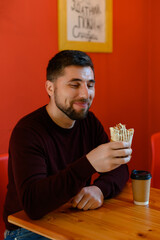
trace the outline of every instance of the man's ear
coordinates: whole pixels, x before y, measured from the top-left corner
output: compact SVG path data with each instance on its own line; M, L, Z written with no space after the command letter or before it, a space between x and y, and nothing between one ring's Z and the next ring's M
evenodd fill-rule
M54 83L48 80L46 80L45 87L47 92L50 97L53 95L54 91Z

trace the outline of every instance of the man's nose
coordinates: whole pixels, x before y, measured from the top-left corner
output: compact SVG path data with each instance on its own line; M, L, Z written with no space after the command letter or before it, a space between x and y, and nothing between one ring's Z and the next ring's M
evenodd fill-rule
M85 84L83 85L82 85L80 90L80 94L79 94L81 98L83 98L88 99L89 95L89 90L87 85Z

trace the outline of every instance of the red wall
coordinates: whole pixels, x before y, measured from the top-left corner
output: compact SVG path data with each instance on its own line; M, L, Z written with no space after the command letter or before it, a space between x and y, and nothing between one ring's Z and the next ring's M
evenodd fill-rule
M113 53L109 54L94 54L95 58L97 82L96 85L96 96L94 108L108 132L108 127L120 122L125 123L127 127L134 127L135 131L133 142L133 155L132 160L129 165L130 165L130 169L136 168L143 169L148 169L148 122L147 118L148 110L147 106L148 96L148 88L147 84L148 80L148 76L147 72L148 66L148 8L147 1L137 0L129 1L125 0L118 1L114 1L113 10Z
M9 136L14 125L20 117L29 112L46 103L48 99L44 89L45 77L45 69L49 58L56 53L58 48L57 37L57 8L56 1L42 0L35 1L29 0L15 0L9 1L1 0L0 5L0 35L1 33L0 42L0 70L1 74L0 87L0 111L1 115L0 122L0 152L3 153L7 151Z
M160 131L160 26L160 13L159 15L160 7L160 1L158 0L154 0L150 6L151 11L150 16L150 62L149 89L150 103L149 101L150 121L150 133L154 133L158 131Z
M88 53L92 58L95 65L96 81L96 96L92 108L103 124L107 132L109 128L119 122L124 123L129 127L133 127L135 131L133 143L133 155L132 160L129 164L130 169L137 168L149 169L151 159L149 154L150 148L150 133L160 130L159 123L160 117L158 99L159 101L159 90L160 84L158 80L160 71L158 67L160 52L159 41L160 35L158 35L160 18L159 15L160 4L159 0L120 0L113 0L113 53ZM9 137L14 126L20 117L45 104L49 101L44 88L45 78L45 70L49 59L58 51L57 6L57 1L45 0L34 1L30 0L15 0L9 1L1 0L0 7L1 8L0 15L0 70L1 74L0 87L0 110L1 114L0 123L0 153L7 152Z

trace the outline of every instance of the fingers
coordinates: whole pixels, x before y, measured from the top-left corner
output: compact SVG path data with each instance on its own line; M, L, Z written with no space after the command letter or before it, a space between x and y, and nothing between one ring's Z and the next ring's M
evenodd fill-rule
M88 210L91 206L92 204L90 200L87 196L83 196L83 198L78 202L74 202L74 206L79 209Z
M115 159L115 163L122 164L129 162L131 158L132 150L130 147L131 147L129 142L110 142L109 144L110 144L111 149L111 153L113 160L114 158L118 158L119 159Z
M71 202L73 207L80 209L86 210L93 209L100 207L103 203L103 201L104 197L102 192L101 191L98 187L93 185L94 186L90 186L82 188L80 192L73 198Z
M116 157L112 159L112 164L117 165L125 164L129 162L131 159L131 155L123 157Z
M90 195L85 193L84 189L83 189L73 198L72 203L72 207L85 210L88 210L91 206L93 204L91 200L91 196Z
M80 191L72 200L72 207L76 208L80 201L82 200L83 196L82 192Z
M83 209L85 212L87 210L96 209L102 206L102 203L97 201L92 201L92 198L90 201L86 202L87 203L83 206L84 207L80 209Z
M106 172L110 171L118 166L129 162L131 158L132 151L130 143L128 142L118 141L120 142L113 142L105 143L101 145L94 149L86 155L86 156L88 160L98 173L99 172Z
M113 153L113 157L123 157L130 156L132 153L132 149L130 148L126 148L128 149L120 149L113 151L112 155Z
M80 209L83 209L85 211L91 209L95 209L101 206L102 204L99 200L99 202L92 198L93 197L89 197L85 195L83 197L79 202L75 199L72 201L72 207Z
M117 141L115 142L110 142L110 144L109 142L111 149L115 150L120 149L124 148L122 149L128 148L132 147L131 146L129 142Z

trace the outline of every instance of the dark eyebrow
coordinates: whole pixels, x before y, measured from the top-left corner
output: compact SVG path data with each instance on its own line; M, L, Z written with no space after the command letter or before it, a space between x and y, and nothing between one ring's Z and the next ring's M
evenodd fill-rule
M69 81L70 82L78 82L76 81L82 82L83 80L82 79L74 78ZM92 82L95 83L95 80L93 79L89 79L88 82Z

